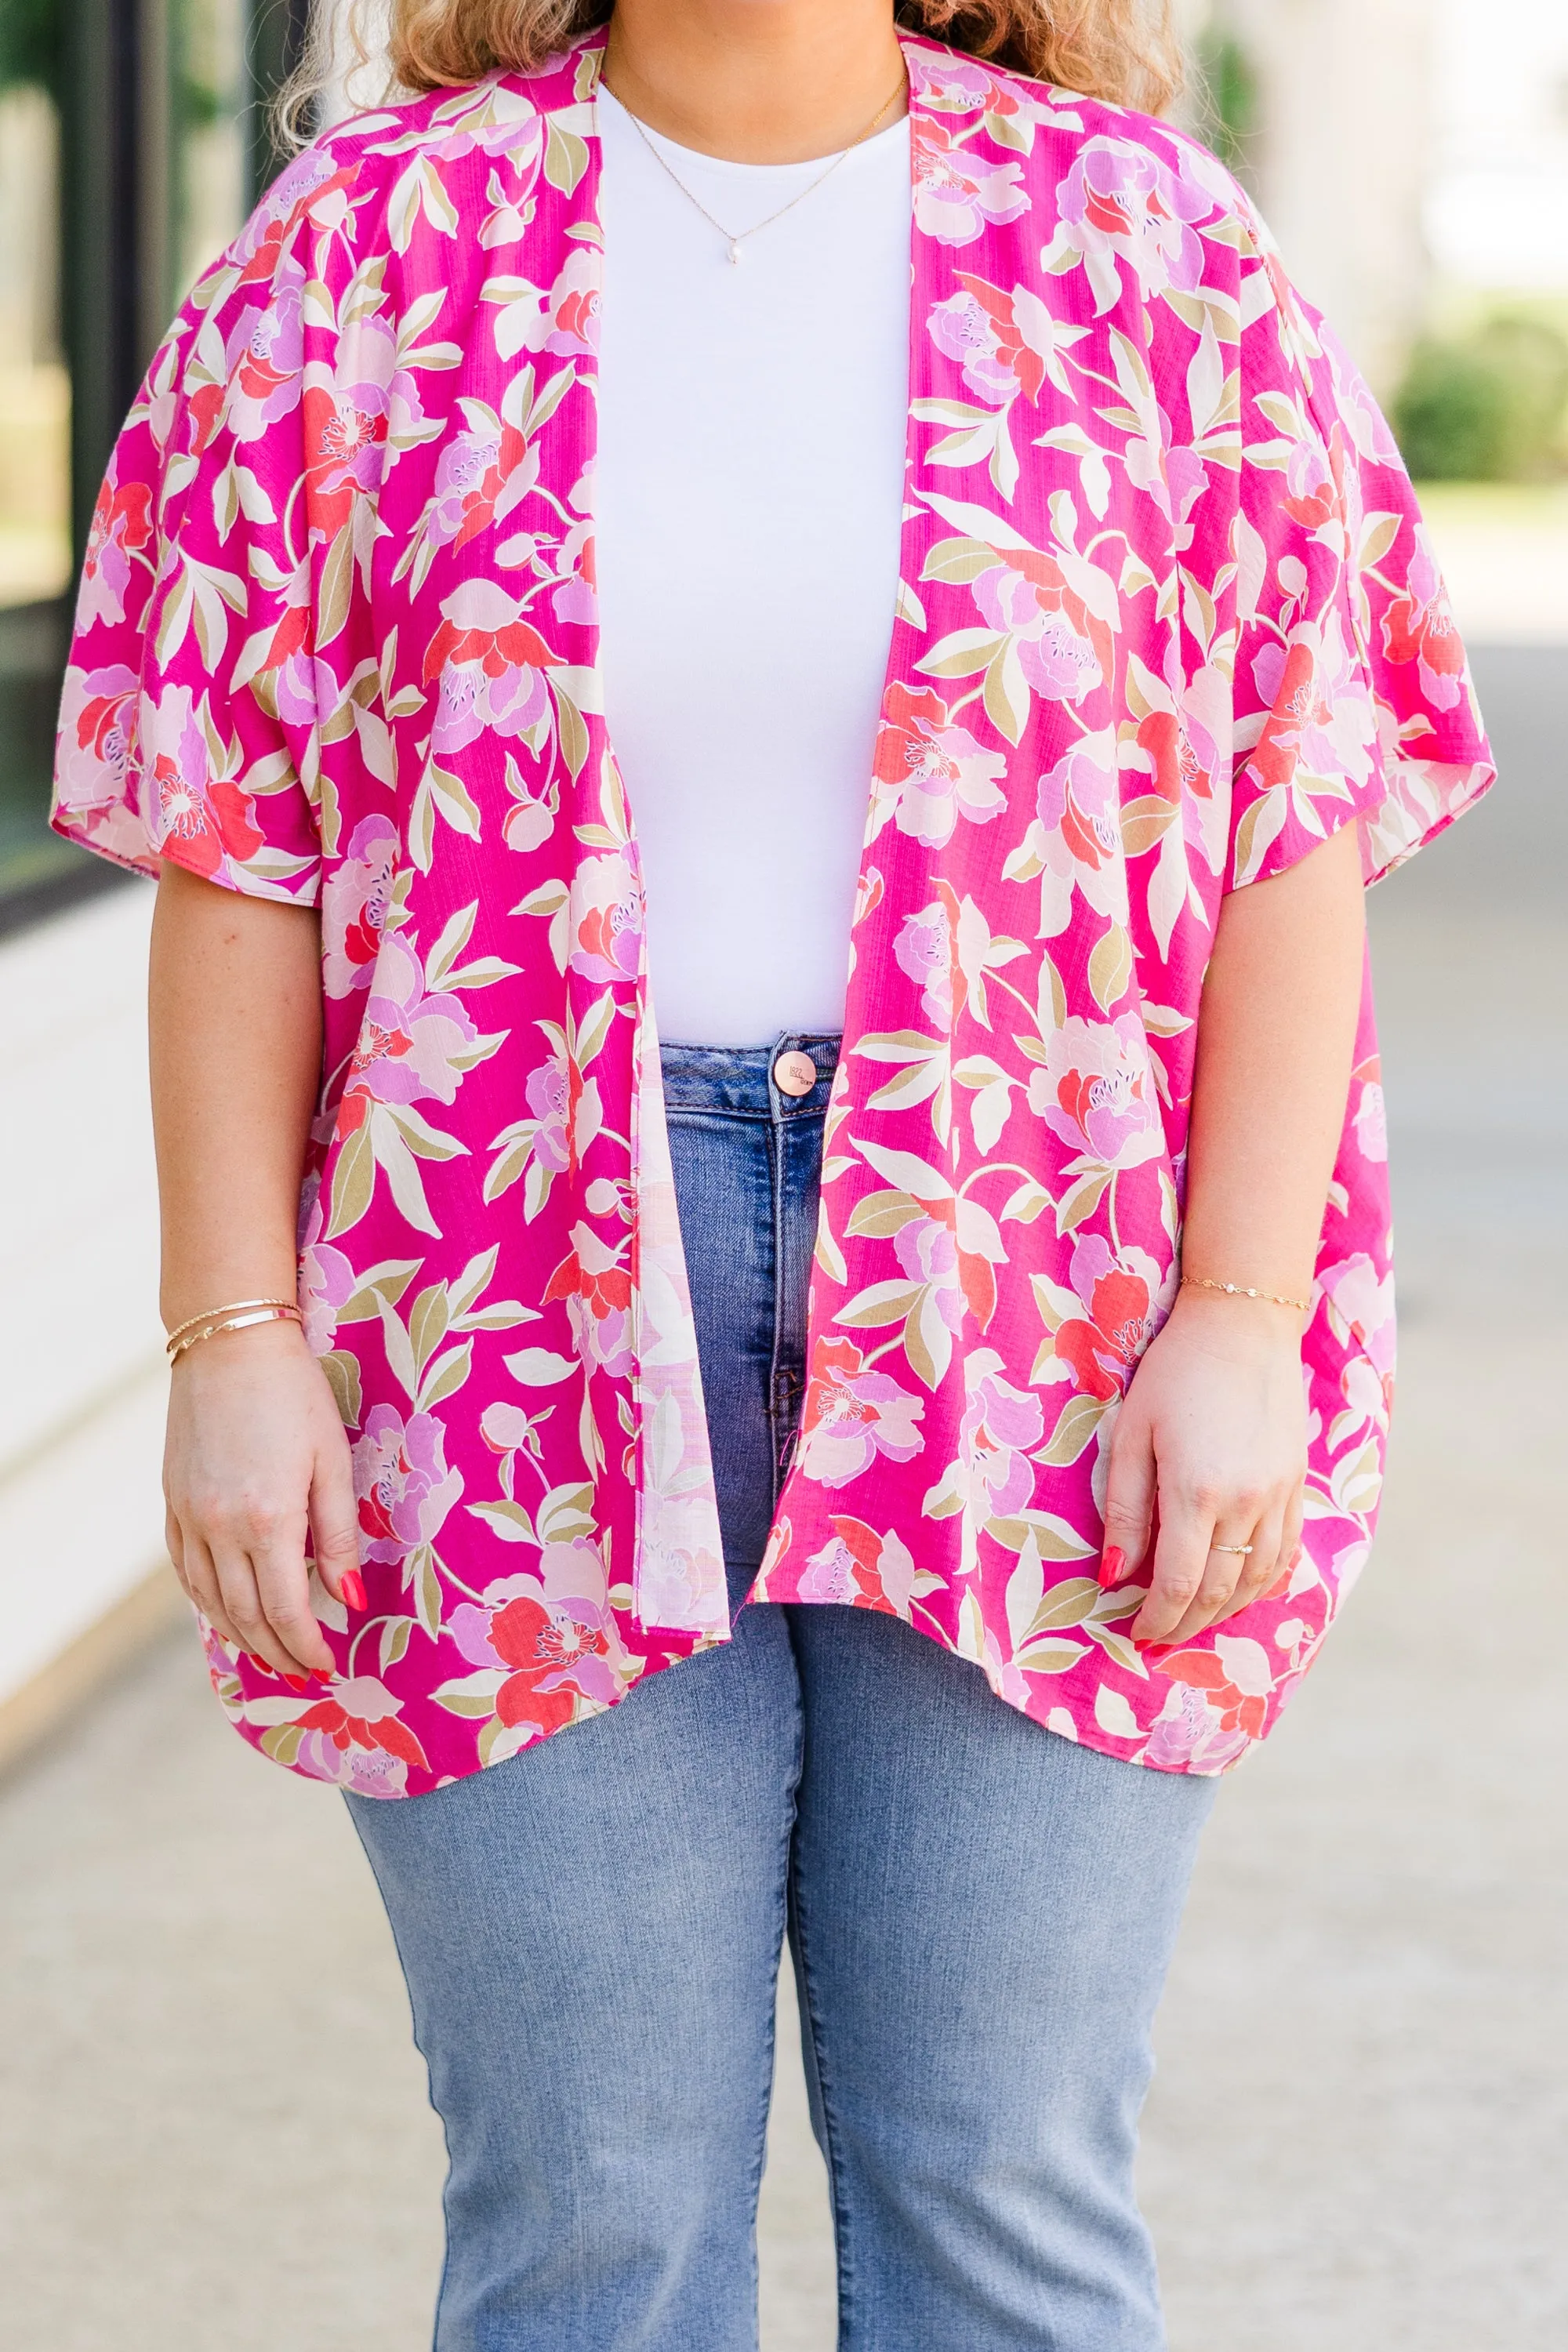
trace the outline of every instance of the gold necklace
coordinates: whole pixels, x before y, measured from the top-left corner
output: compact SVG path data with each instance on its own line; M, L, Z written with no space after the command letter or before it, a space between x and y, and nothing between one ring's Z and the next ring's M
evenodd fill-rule
M795 197L773 214L742 233L731 232L710 213L662 155L639 118L627 108L622 108L656 162L704 219L725 239L730 264L739 265L743 243L772 226L823 186L856 147L873 135L907 87L907 75L901 72L900 82L864 130L831 160L825 171Z

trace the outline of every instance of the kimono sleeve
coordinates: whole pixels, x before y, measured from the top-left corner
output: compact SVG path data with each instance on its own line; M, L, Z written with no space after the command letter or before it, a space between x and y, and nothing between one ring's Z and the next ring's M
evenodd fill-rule
M312 790L316 766L309 548L289 536L304 530L300 288L304 273L264 245L258 269L255 226L197 287L159 351L117 443L95 511L80 583L58 735L53 822L58 832L132 869L156 876L162 858L239 892L311 906L319 896L321 846Z
M1295 295L1266 247L1243 282L1242 457L1234 544L1239 633L1234 684L1235 751L1228 887L1279 874L1352 818L1360 825L1364 878L1373 882L1411 856L1480 796L1495 775L1466 659L1416 500L1391 432L1365 384L1321 319Z

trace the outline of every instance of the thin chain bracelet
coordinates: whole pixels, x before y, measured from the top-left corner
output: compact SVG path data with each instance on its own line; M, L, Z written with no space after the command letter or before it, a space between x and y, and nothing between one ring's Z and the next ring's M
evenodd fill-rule
M239 1314L254 1309L268 1307L277 1308L296 1307L296 1300L267 1297L251 1298L223 1304L203 1311L179 1323L166 1334L165 1349L172 1349L176 1342L198 1325L214 1324L217 1318Z
M1181 1278L1181 1286L1196 1286L1277 1305L1304 1313L1310 1311L1311 1301L1287 1297L1253 1287L1184 1275Z
M301 1325L303 1318L298 1307L289 1302L247 1302L245 1311L219 1308L178 1328L166 1343L166 1351L171 1366L188 1349L204 1340L225 1332L247 1328L277 1320L289 1320Z

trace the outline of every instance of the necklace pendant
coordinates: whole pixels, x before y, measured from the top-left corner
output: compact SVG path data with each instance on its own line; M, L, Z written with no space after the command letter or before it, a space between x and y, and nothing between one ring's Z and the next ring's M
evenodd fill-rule
M731 239L729 246L728 259L731 265L739 265L742 257L739 239Z

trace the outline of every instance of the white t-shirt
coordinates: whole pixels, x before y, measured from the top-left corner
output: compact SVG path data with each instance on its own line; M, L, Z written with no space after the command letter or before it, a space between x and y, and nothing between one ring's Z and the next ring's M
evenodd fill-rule
M910 186L907 121L851 150L831 178L729 260L725 239L668 178L624 109L601 87L605 265L595 499L605 716L633 811L647 882L649 974L658 1030L666 1040L743 1046L841 1025L848 936L897 592L908 380ZM762 167L713 159L658 140L658 150L725 228L743 232L809 187L826 162Z

